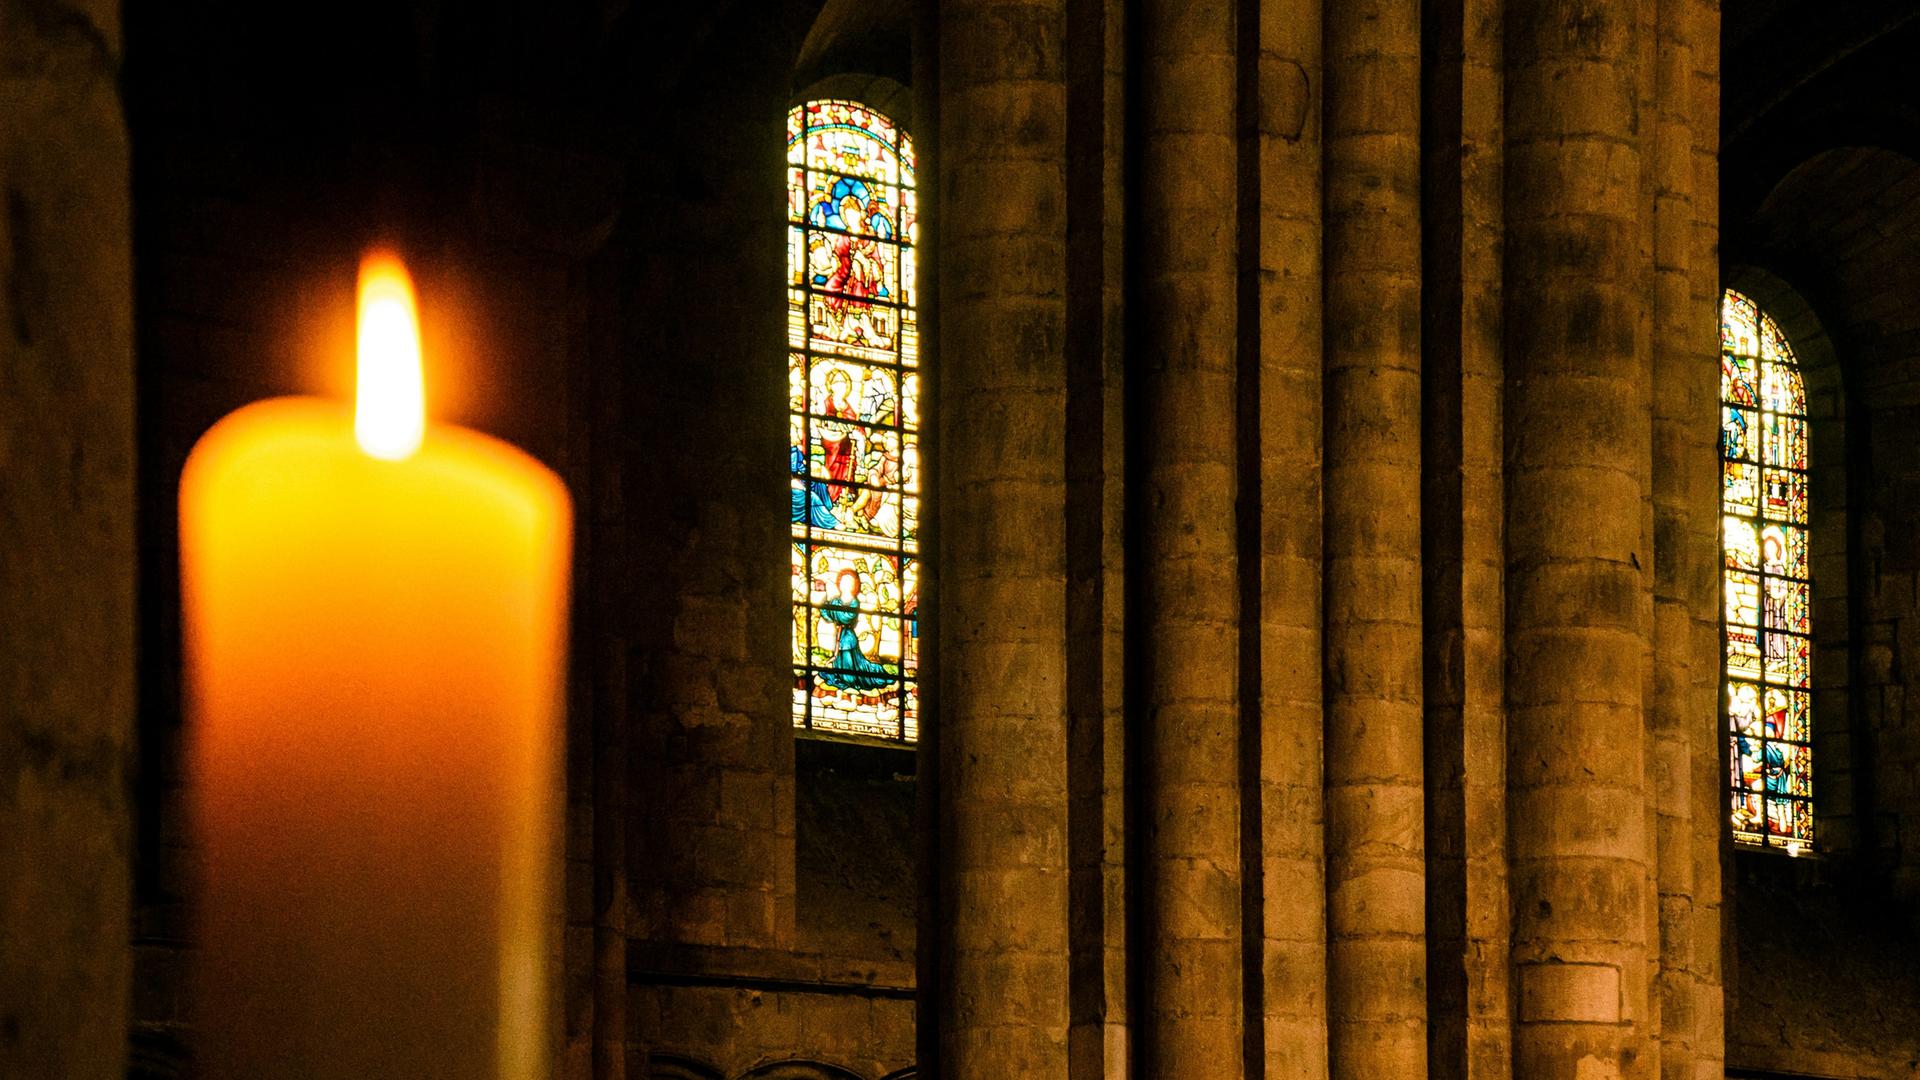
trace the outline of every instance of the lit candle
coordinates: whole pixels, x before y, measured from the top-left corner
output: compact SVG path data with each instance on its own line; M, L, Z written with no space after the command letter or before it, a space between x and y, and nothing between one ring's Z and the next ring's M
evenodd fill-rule
M199 864L193 1034L198 1073L212 1078L533 1078L547 1075L557 801L571 517L566 489L554 474L517 448L465 428L425 422L413 286L396 258L374 255L360 269L358 407L303 397L268 399L233 412L201 438L184 468L180 496L190 795Z

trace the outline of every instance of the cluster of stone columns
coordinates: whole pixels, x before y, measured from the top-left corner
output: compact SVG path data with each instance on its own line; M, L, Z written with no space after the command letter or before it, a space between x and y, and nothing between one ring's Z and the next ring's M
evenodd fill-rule
M929 1074L1180 1077L1707 1077L1720 1067L1717 742L1712 439L1717 6L1710 0L1147 0L944 0L930 6L938 42L937 233L940 583L937 890ZM1125 725L1094 723L1113 688ZM1127 978L1106 977L1117 940Z

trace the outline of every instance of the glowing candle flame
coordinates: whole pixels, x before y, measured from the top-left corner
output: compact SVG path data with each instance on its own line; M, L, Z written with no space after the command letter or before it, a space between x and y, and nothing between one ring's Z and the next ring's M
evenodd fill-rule
M362 260L358 292L358 357L355 434L360 447L371 456L393 462L412 456L423 440L425 422L422 364L414 291L411 279L403 263L392 252L374 251Z

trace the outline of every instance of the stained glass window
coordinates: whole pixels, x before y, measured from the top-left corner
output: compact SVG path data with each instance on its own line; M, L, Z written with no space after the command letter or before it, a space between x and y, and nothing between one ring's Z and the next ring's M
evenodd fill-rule
M856 102L822 99L791 110L788 119L788 347L790 424L793 722L802 731L912 742L918 734L919 386L915 284L916 203L913 144L890 119Z
M1802 375L1790 345L1774 320L1744 295L1728 289L1722 307L1722 414L1724 650L1729 749L1731 821L1737 842L1802 851L1813 841L1810 675L1811 596L1809 542L1807 409Z

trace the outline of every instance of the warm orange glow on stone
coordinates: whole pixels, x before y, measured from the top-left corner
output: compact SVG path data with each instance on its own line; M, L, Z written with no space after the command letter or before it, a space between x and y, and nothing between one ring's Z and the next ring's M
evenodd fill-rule
M556 475L513 446L453 425L427 425L401 460L389 460L400 439L366 445L352 409L315 398L275 398L235 411L200 439L181 477L181 531L190 783L199 865L195 1055L201 1076L536 1078L547 1075L548 988L571 517L568 495ZM419 385L417 336L413 350L416 413Z

